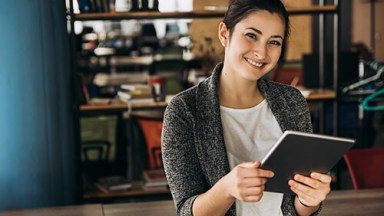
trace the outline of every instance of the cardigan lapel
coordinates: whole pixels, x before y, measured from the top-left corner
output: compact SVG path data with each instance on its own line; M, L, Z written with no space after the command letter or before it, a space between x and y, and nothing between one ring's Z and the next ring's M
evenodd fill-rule
M202 168L210 186L214 185L219 179L230 171L225 147L222 124L220 114L220 109L218 93L218 80L222 68L222 64L219 64L214 70L212 75L207 79L201 82L197 87L196 104L197 108L196 119L196 150L201 161Z
M310 119L307 104L304 98L294 97L293 92L288 86L284 87L284 85L275 83L266 79L259 79L258 82L258 87L266 99L279 125L283 132L287 130L301 131L306 132L312 132L311 128L312 126L308 124L308 128L301 124L297 124L297 122L310 122ZM300 98L303 101L299 101Z

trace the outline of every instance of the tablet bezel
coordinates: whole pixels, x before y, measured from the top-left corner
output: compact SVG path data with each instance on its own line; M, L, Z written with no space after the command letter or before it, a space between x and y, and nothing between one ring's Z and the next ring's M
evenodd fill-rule
M312 172L326 173L330 171L350 148L354 145L355 140L325 135L307 133L287 130L284 133L263 159L261 162L261 168L273 171L275 175L274 177L268 180L265 186L265 191L294 194L289 187L288 182L295 174L299 174L307 176Z

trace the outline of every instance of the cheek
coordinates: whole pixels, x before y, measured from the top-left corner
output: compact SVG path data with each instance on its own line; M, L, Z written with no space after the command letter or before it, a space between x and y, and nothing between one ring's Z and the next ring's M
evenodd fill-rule
M243 40L240 38L236 36L237 37L233 37L228 46L229 47L231 48L232 52L235 52L240 53L244 51L249 49L251 46L247 40Z
M271 59L273 62L277 62L279 59L281 55L281 48L275 48L277 47L270 49L269 51L269 55Z

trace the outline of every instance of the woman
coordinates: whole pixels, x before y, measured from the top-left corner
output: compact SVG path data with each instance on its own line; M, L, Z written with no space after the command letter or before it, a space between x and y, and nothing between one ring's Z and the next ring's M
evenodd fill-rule
M164 166L178 215L312 215L318 213L322 202L330 191L331 176L313 172L310 177L297 175L287 183L297 196L275 193L264 192L264 185L268 179L273 177L273 172L259 168L260 161L285 130L312 132L309 111L305 100L299 91L292 87L272 82L262 78L276 66L289 32L289 21L287 11L279 0L232 0L223 21L219 24L218 35L221 43L225 49L224 62L215 67L211 76L199 84L177 95L169 104L165 112L162 142L162 150Z

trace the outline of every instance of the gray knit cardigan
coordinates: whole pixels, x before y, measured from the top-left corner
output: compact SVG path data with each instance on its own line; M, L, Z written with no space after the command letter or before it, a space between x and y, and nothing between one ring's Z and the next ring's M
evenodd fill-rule
M192 215L192 205L197 195L201 194L205 192L230 171L224 140L222 124L220 114L220 108L218 92L218 83L223 64L220 64L215 67L211 76L197 85L176 95L170 102L166 109L163 128L162 139L162 150L163 162L166 174L178 215ZM282 130L290 130L308 132L312 132L312 128L309 110L305 99L298 90L290 86L276 83L266 79L260 79L257 83L258 87L266 99ZM285 194L283 200L281 208L284 215L296 215L293 203L294 197ZM226 215L236 215L235 205L232 205Z

